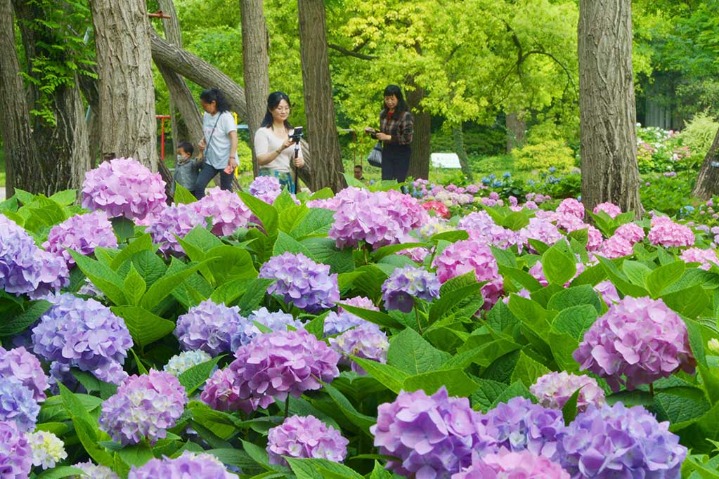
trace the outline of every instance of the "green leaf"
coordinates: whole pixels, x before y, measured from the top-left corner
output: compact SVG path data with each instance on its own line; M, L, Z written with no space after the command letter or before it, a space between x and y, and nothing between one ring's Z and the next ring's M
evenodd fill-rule
M155 282L146 292L143 297L140 304L146 310L153 310L158 306L161 301L171 294L174 289L178 286L202 266L206 263L202 263L191 266L186 266L173 258L173 262L176 267L180 267L179 271L173 273L169 272L164 276Z
M520 351L520 355L511 377L511 382L521 381L525 386L529 387L535 383L538 378L550 372L548 368L539 362L533 359L524 353L524 351Z
M626 276L632 284L646 288L646 280L653 270L641 262L630 260L625 260L622 265L622 269Z
M279 222L277 210L272 206L257 198L245 192L238 192L239 196L261 222L264 230L267 236L273 238L277 235Z
M368 321L384 327L398 329L404 329L403 325L386 313L379 311L368 310L343 303L338 303L338 305L348 312Z
M440 368L445 361L451 356L447 353L439 350L435 348L414 330L410 329L406 329L392 337L387 355L387 364L394 366L403 371L409 374L414 375L436 370Z
M305 239L311 237L326 237L334 221L334 212L330 210L315 208L310 208L309 211L293 229L288 233L297 240Z
M254 266L250 253L246 250L238 247L226 245L221 245L213 248L207 252L205 262L216 284L220 285L228 281L235 279L249 279L257 276L257 272Z
M70 206L74 204L77 199L77 189L69 189L67 190L60 191L50 196L49 198L58 204L62 206Z
M479 346L459 353L453 356L441 366L443 369L460 368L465 368L474 363L483 367L488 367L497 359L511 352L521 348L520 345L508 339L501 338L493 341L486 342Z
M123 216L115 217L110 220L114 231L120 243L124 243L130 238L134 236L134 225L133 221Z
M528 399L532 399L534 398L527 386L525 386L523 382L517 381L512 383L505 389L504 389L496 399L490 408L491 409L495 408L498 404L506 402L515 397L523 397Z
M277 471L277 467L270 464L269 462L268 453L262 448L248 441L241 440L243 447L244 451L258 464L266 470L271 471Z
M710 305L711 299L707 290L698 285L676 292L662 295L661 298L670 308L686 317L694 318L700 316Z
M295 254L301 253L309 258L314 259L311 251L305 246L294 238L283 231L279 231L278 236L273 248L273 256L277 256L283 253L288 252Z
M43 300L29 302L29 306L24 311L20 312L13 308L8 315L0 314L0 337L11 336L26 330L30 326L36 322L52 305L50 302Z
M547 305L547 309L562 310L571 307L581 305L591 305L595 309L597 313L601 313L602 309L602 301L592 286L588 285L579 285L570 287L552 295Z
M248 315L259 308L260 305L264 299L268 288L274 281L266 278L254 278L249 284L245 292L242 296L237 304L240 308L240 312L244 315Z
M440 241L445 241L453 243L461 240L465 240L469 238L469 233L465 230L455 230L451 231L446 231L434 234L429 239L429 241L436 244Z
M128 304L123 291L123 280L117 273L107 266L97 261L69 249L71 255L80 269L95 286L102 291L105 295L113 304L120 305Z
M478 383L479 388L471 394L470 399L473 406L479 406L479 409L483 412L487 412L501 394L508 386L507 384L486 379L478 378L474 381Z
M587 304L582 304L577 306L567 308L559 312L552 323L551 330L560 333L566 333L578 342L582 341L584 334L594 323L598 316L596 309L592 306Z
M441 320L470 317L478 311L484 302L480 285L476 280L474 270L466 274L450 279L441 286L439 299L435 300L430 309L429 314L429 323L433 324Z
M601 264L597 264L592 266L586 267L584 271L571 281L571 286L577 286L586 284L594 286L607 278L607 274L604 268Z
M298 459L287 457L288 462L297 479L363 479L363 477L352 469L339 463L323 459Z
M124 319L126 325L132 337L134 344L142 348L170 334L175 329L175 323L159 316L139 306L111 306L112 312Z
M648 292L644 287L638 286L630 282L626 276L617 266L614 262L601 256L597 256L597 258L606 271L608 277L618 290L625 295L636 297L648 296Z
M659 267L653 270L648 276L646 280L646 286L653 298L657 298L670 286L681 278L685 270L686 264L682 261L675 261L673 262Z
M506 281L511 280L531 292L536 291L542 288L541 283L527 272L517 268L499 265L499 271L505 280L505 285L507 285Z
M279 213L278 224L279 231L284 232L287 234L295 228L309 212L309 208L304 205L296 205L291 195L284 190L282 194L276 199L273 205ZM290 204L283 204L283 199L287 197Z
M555 284L562 285L570 281L576 275L576 259L574 255L570 250L566 242L562 240L558 242L548 249L542 256L542 266L544 274L550 284Z
M374 466L369 479L392 479L393 477L392 473L390 472L383 466L377 461L375 461Z
M562 408L562 413L565 424L570 424L575 418L577 414L578 410L577 408L578 398L581 391L581 388L575 391L570 397Z
M353 424L366 434L371 435L369 432L369 428L376 423L376 418L358 412L349 400L338 390L329 383L323 383L323 389L330 397L339 409L340 412Z
M139 444L126 446L116 452L122 460L127 464L131 466L141 466L145 464L150 460L154 458L152 448L146 442L142 442Z
M424 390L427 394L432 394L442 387L445 387L451 396L455 396L464 397L468 396L478 389L479 385L472 380L462 369L450 369L446 370L435 371L414 375L407 378L403 381L403 389L406 391L415 391L420 389Z
M351 359L363 369L371 376L391 391L397 394L402 390L404 381L410 376L403 371L390 365L381 363L371 360L352 356Z
M114 457L97 444L101 441L110 437L100 431L98 427L97 422L89 413L80 400L68 389L62 383L58 383L63 404L71 419L75 428L76 433L86 451L95 462L101 465L112 467L114 463Z
M69 477L80 477L84 474L83 470L75 467L67 466L57 466L53 468L42 472L36 476L36 479L59 479Z
M123 284L125 295L129 304L134 306L138 305L146 290L146 284L142 276L137 271L133 265L130 266L130 271L126 277Z
M309 256L317 262L329 265L332 273L345 273L355 270L355 265L352 250L348 249L340 250L336 248L335 241L330 238L309 237L302 240L300 244L312 254Z
M179 382L185 389L188 396L190 396L200 387L205 384L205 383L212 373L218 362L223 356L216 356L210 360L193 366L180 374L178 377Z
M173 204L190 204L196 202L197 198L186 188L179 183L175 183L175 191L173 197Z
M109 266L114 270L117 270L122 264L136 254L142 251L147 251L151 253L153 257L156 257L152 241L151 235L147 233L131 240L128 245L123 248L113 259Z

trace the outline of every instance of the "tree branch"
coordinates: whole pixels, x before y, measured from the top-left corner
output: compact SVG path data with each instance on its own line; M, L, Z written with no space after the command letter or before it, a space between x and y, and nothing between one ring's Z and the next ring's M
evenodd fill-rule
M336 44L328 43L328 48L332 49L341 53L344 55L353 57L358 58L364 60L374 60L378 58L378 56L374 55L361 54L361 53L351 50L349 50L341 46Z

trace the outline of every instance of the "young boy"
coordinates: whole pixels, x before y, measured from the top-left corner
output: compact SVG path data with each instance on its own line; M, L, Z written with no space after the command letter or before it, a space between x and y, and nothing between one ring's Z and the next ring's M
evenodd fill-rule
M193 158L194 148L191 142L183 141L178 144L177 153L177 157L175 165L174 178L176 183L181 185L185 188L192 192L195 188L195 184L197 179L199 167L199 163Z
M354 178L361 181L364 181L363 173L363 169L362 165L355 165L354 168Z

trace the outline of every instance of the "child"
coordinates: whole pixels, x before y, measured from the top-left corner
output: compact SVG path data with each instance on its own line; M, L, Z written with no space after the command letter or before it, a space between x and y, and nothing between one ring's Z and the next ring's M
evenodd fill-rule
M200 163L193 158L194 148L190 142L183 141L178 144L174 175L175 182L190 191L194 190L199 170Z

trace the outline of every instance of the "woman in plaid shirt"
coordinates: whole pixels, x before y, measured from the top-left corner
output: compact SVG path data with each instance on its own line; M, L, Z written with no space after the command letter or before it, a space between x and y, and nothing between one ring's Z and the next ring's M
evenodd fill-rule
M367 130L377 139L383 142L382 159L382 180L396 180L404 183L408 171L411 152L411 144L413 137L413 118L398 85L388 85L384 91L384 97L383 108L380 114L380 131Z

